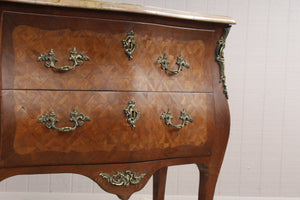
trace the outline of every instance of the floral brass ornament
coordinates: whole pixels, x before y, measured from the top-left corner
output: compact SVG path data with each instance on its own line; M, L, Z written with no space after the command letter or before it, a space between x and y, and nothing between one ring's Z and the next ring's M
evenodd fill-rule
M146 176L146 173L141 173L143 174L137 175L136 173L129 170L125 170L125 172L117 172L116 174L110 175L106 173L100 173L99 175L106 179L111 184L117 186L123 186L128 187L132 184L133 185L139 184L142 179Z
M122 40L123 46L125 49L125 53L129 58L129 60L132 60L133 59L132 55L136 49L137 47L137 43L134 39L134 33L132 29L127 35L125 39Z
M78 53L75 47L70 51L70 55L69 60L74 62L72 66L66 66L56 67L55 64L58 60L57 60L53 49L50 50L49 53L44 53L39 56L37 60L38 62L44 61L44 66L48 68L50 68L50 67L56 70L63 71L67 71L73 69L78 66L80 66L82 65L84 61L89 61L89 57L79 51Z
M161 68L166 71L174 74L178 74L179 72L184 70L186 68L190 68L189 64L183 59L182 55L181 55L177 57L177 61L176 64L178 65L178 69L176 70L172 70L168 68L169 61L168 60L166 52L163 57L159 57L157 61L157 64L161 64Z
M232 26L228 25L223 29L223 33L221 37L217 42L216 53L216 60L218 63L219 64L220 78L219 82L223 84L223 93L224 93L226 98L228 99L228 94L226 82L225 69L224 49L225 47L226 39L229 33L231 27Z
M182 124L176 125L172 124L173 115L172 114L169 108L168 111L163 113L160 118L165 120L166 125L169 125L175 128L176 128L180 129L184 127L184 126L189 124L189 122L193 122L193 120L191 116L187 113L186 113L185 109L182 110L179 118L180 119L182 120Z
M135 110L135 102L133 99L128 102L128 106L124 109L125 116L127 117L127 121L133 130L136 127L135 124L139 118L140 114L140 110L139 112L136 108Z
M50 129L54 129L58 131L65 132L73 131L74 130L78 127L82 126L83 125L85 121L90 121L90 118L84 114L80 113L79 114L75 108L72 113L71 111L70 117L70 121L74 123L74 126L72 127L65 127L57 128L55 124L59 121L56 116L54 111L53 110L48 114L42 115L38 120L39 123L45 123L45 126Z

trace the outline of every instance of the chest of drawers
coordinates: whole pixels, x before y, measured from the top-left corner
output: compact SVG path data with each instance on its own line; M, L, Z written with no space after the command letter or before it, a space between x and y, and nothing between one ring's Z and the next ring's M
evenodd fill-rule
M163 200L167 166L192 163L198 164L200 172L199 200L212 200L215 186L228 140L230 123L224 69L224 58L223 51L232 19L213 16L206 16L178 13L156 9L148 10L142 7L120 4L86 1L76 4L64 0L58 4L50 0L41 2L36 6L33 0L23 4L17 1L0 2L1 22L1 117L0 180L19 174L52 173L76 173L84 175L95 181L105 190L115 194L124 200L129 199L131 194L143 188L151 176L154 175L153 199Z

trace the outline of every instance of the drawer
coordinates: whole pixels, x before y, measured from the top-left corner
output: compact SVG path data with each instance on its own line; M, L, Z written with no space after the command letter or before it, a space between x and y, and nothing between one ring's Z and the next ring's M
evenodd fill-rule
M212 92L211 62L215 62L214 51L215 45L210 45L214 29L196 29L128 21L87 18L8 12L4 12L3 23L2 50L1 60L2 70L2 89L34 89L57 90L74 90L139 91L203 92ZM69 53L73 48L89 57L89 61L84 61L82 65L68 71L61 72L54 69L45 67L43 62L38 62L37 58L42 54L47 53L53 48L57 61L55 67L72 66L74 62L68 61ZM157 62L158 58L166 54L169 62L168 69L173 70L178 70L177 59L180 55L191 66L176 74L165 72ZM134 39L137 43L136 49L132 55L133 59L130 61L123 48L122 40L126 38L127 32L134 30Z
M213 95L209 93L198 93L128 92L62 91L4 90L1 95L2 111L1 119L2 123L1 136L6 141L2 145L1 167L32 166L30 165L75 164L118 163L144 161L171 158L202 156L210 155L211 138L214 131L214 116ZM73 127L75 123L70 121L70 113L75 109L89 117L90 121L86 121L73 131L65 132L47 128L44 123L38 123L39 118L53 110L59 122L55 123L55 127ZM175 125L182 124L183 121L179 119L180 113L183 109L192 117L193 121L179 129L166 124L165 120L160 117L169 109L173 116L171 123ZM134 130L128 122L124 111L128 106L130 99L135 101L133 108L140 112Z

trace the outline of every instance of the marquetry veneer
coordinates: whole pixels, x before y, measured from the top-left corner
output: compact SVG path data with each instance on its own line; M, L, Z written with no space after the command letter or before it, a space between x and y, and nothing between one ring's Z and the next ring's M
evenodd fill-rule
M33 0L21 3L17 1L0 2L1 22L1 117L0 180L19 174L54 173L76 173L84 175L95 181L105 190L115 194L124 200L128 199L132 193L142 189L152 175L154 175L153 199L163 200L167 169L171 165L194 163L198 165L200 172L199 200L212 200L215 186L228 140L230 123L224 69L224 58L223 51L230 24L234 24L233 19L214 16L205 16L154 9L149 14L149 9L137 6L110 3L81 1L80 6L69 1L58 3L48 0L35 5Z

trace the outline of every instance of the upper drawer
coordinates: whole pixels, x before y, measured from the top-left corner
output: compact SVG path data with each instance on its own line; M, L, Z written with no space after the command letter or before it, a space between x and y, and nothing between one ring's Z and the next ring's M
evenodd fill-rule
M212 92L211 63L214 59L213 55L215 44L211 46L211 41L214 30L177 27L146 23L86 18L31 14L10 12L4 12L2 28L2 54L1 58L2 78L2 89L36 89L71 90L106 90L129 91L175 91L198 92ZM53 48L57 61L54 66L60 67L66 65L73 65L72 61L68 61L70 51L74 48L88 56L90 60L85 62L80 66L68 71L62 72L45 67L43 62L38 62L37 58L42 54L47 53ZM173 70L179 68L176 64L177 57L181 55L190 66L177 74L171 74L162 69L157 62L158 58L167 53L169 63L168 68ZM137 47L133 54L133 59L129 60L124 51L122 40L126 38L127 34L131 29L135 32L134 39L137 43Z

